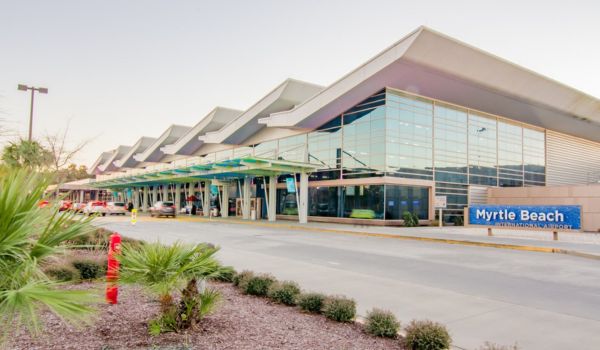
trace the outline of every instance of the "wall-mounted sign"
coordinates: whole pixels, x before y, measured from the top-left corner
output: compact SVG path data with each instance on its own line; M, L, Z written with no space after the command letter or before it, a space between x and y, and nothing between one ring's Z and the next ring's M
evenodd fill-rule
M286 178L286 182L287 192L290 193L294 193L296 192L295 185L295 179L291 177L287 177L289 178Z
M499 205L473 205L468 208L469 225L499 226L510 227L548 229L577 230L581 229L581 207L574 205L542 206Z

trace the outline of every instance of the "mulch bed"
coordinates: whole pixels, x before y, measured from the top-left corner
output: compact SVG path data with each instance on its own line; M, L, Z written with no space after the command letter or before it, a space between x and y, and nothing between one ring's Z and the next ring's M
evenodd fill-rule
M374 337L364 333L361 325L339 323L331 321L322 316L304 313L295 308L276 304L264 298L243 295L230 284L212 282L208 285L217 288L222 294L221 303L214 313L206 317L196 328L179 333L168 333L153 337L148 334L146 322L158 314L158 302L147 295L138 286L125 286L120 289L119 305L98 304L99 311L91 325L77 328L67 324L50 313L45 313L42 318L46 326L43 333L37 336L32 336L25 330L20 330L11 336L5 346L9 349L169 349L388 349L402 349L400 341ZM103 283L83 283L68 287L78 289L103 288Z

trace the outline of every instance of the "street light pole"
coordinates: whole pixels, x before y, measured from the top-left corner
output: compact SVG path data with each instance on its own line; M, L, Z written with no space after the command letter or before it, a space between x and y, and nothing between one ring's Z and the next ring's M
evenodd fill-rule
M32 128L33 118L34 100L34 96L36 91L43 94L47 94L49 89L41 87L36 88L36 87L19 84L18 86L18 90L24 91L31 90L30 116L29 120L29 124L28 141L32 141Z

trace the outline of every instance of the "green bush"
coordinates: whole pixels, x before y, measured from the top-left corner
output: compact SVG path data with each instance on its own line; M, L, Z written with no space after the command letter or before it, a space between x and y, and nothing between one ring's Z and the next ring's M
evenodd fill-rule
M299 286L296 282L290 281L285 281L283 282L277 282L272 284L269 289L269 297L275 301L282 304L292 306L296 305L298 296L300 294L301 290Z
M79 271L79 275L82 280L90 280L102 277L106 270L107 263L104 261L88 259L76 259L71 262L73 267Z
M50 277L55 280L63 282L76 280L79 279L79 271L71 265L64 264L59 265L55 265L47 267L44 271L46 275Z
M232 281L234 286L238 286L241 290L244 290L246 286L248 279L254 276L253 272L248 270L244 270L244 271L235 274Z
M251 295L260 296L267 296L269 289L272 284L276 282L276 279L272 276L268 274L260 274L248 278L245 284L245 288L243 289L244 293Z
M224 266L219 268L219 270L215 276L211 277L212 281L213 280L224 282L229 282L229 283L233 282L236 275L236 271L230 266Z
M328 297L323 308L322 312L326 317L335 321L342 322L350 322L355 318L356 314L356 304L354 300L341 296Z
M427 320L414 320L406 327L405 346L410 350L438 350L449 349L451 342L451 338L445 326L444 325Z
M300 308L305 311L316 313L321 313L322 310L325 303L326 297L324 294L318 293L305 293L298 296L298 300L297 302Z
M455 226L464 226L464 217L459 215L455 216L454 215L453 221Z
M366 320L366 331L370 334L382 337L395 338L400 328L400 323L392 312L379 309L373 309L372 311L368 312Z
M402 215L402 219L404 220L404 226L407 227L414 227L418 226L419 222L418 221L418 217L416 217L416 215L408 211L404 211Z

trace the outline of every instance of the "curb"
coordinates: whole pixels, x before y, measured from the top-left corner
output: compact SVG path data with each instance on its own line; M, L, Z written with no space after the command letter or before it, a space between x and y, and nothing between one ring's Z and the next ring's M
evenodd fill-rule
M248 222L236 220L232 221L215 218L211 219L196 217L179 217L176 219L180 221L203 222L221 222L242 225L251 225L263 227L280 228L291 230L307 231L312 232L323 232L368 237L373 237L404 240L419 241L434 243L453 244L466 246L494 248L501 249L533 252L559 254L575 256L588 259L596 260L600 260L600 255L558 248L498 243L484 242L439 238L415 236L409 235L399 235L369 232L325 228L305 227L294 225L275 223Z

